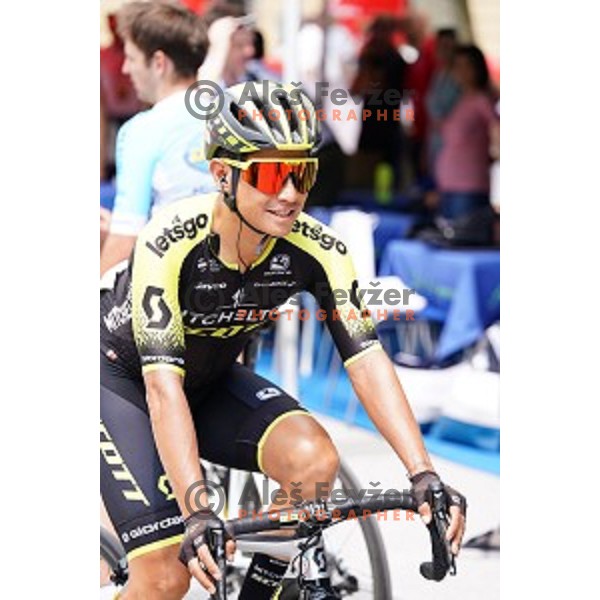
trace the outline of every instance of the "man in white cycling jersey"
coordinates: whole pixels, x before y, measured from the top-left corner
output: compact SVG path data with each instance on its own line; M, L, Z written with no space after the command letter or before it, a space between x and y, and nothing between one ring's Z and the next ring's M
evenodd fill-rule
M139 99L151 105L151 109L138 114L124 124L119 131L116 146L116 195L108 234L101 251L101 274L130 255L137 235L156 209L180 198L194 194L214 191L214 185L201 152L204 124L187 111L184 100L185 90L195 81L196 73L206 55L208 43L206 28L199 16L183 7L171 2L129 2L118 13L119 32L124 40L125 56L123 71L130 76Z

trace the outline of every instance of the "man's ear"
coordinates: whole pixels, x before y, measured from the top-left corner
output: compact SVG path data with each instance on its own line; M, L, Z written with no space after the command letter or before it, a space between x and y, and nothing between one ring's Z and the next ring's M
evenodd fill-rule
M174 70L174 66L172 60L161 50L156 50L152 56L151 61L154 67L160 75L166 75Z
M209 169L214 180L219 189L227 191L229 190L230 174L230 169L228 165L217 159L212 159L209 164Z

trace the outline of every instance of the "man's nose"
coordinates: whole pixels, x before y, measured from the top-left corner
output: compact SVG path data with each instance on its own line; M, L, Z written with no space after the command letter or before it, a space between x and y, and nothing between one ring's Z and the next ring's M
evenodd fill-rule
M288 176L279 194L277 199L292 203L297 201L301 195L296 188L293 183L292 176Z

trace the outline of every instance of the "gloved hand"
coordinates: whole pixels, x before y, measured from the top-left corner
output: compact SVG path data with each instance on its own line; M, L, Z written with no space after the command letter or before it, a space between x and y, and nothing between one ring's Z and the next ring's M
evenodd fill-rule
M443 487L446 494L447 504L449 508L450 522L447 532L447 538L451 543L451 548L454 555L458 555L465 530L466 522L466 514L467 502L465 497L459 492L450 486L443 483L437 474L432 471L425 471L412 476L410 479L412 486L411 490L417 502L419 513L426 525L430 523L432 517L431 508L427 500L427 491L430 485L434 483L440 483Z
M225 528L222 520L210 509L202 509L190 515L185 521L185 534L180 548L179 559L206 590L211 594L215 593L214 581L221 579L222 575L210 552L208 534L211 529L221 528L225 530L226 550L228 559L232 559L235 551L235 544L231 536Z

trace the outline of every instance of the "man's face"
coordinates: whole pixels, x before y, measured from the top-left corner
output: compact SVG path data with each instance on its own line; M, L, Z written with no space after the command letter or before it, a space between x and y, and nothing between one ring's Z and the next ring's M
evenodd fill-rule
M156 96L157 78L152 65L152 60L147 61L143 52L132 41L127 39L124 45L125 59L122 68L122 72L130 77L138 97L141 101L153 104L156 102Z
M283 237L289 233L295 220L303 209L308 194L298 192L289 177L278 194L270 195L265 194L240 179L236 196L239 209L246 219L258 229L275 237ZM304 158L306 153L298 152L283 152L271 150L266 150L252 154L253 158L272 158L276 160L283 160L287 158Z

